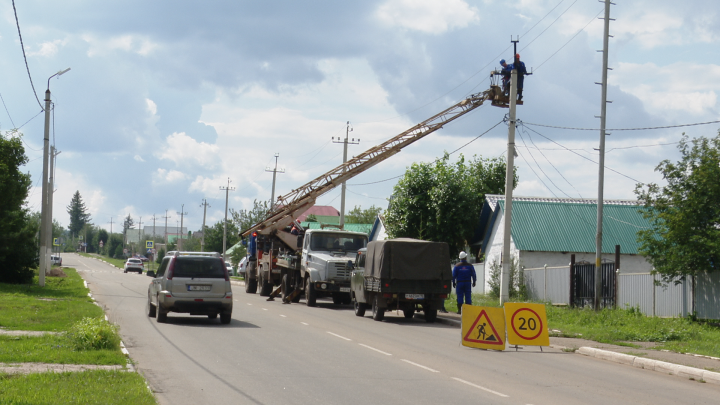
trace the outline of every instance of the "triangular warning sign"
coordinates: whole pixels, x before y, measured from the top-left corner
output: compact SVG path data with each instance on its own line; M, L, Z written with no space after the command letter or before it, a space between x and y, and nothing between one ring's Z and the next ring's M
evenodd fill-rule
M504 346L503 337L498 333L485 310L483 309L472 324L468 331L463 338L463 340L468 342L495 345L500 345Z

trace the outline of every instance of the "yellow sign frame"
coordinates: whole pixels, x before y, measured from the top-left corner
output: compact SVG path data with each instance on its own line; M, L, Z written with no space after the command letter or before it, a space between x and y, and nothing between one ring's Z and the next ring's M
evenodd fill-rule
M506 347L505 318L505 313L503 308L474 306L466 304L462 306L461 329L461 342L463 346L503 351ZM476 331L478 336L473 337ZM477 325L482 321L482 325Z
M146 249L153 249L154 247L154 241L150 240L146 240Z
M507 338L509 345L540 346L549 346L549 331L545 306L544 304L517 303L504 303L505 315L505 321L507 325Z

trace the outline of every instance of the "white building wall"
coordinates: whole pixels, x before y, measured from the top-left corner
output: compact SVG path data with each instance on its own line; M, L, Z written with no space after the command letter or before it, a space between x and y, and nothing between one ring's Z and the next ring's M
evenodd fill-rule
M500 265L503 249L504 227L504 211L503 214L499 215L493 226L490 236L490 242L487 249L484 262L484 282L481 289L481 287L479 283L473 291L473 292L482 293L487 293L491 290L489 286L491 265L496 262ZM519 254L511 236L510 248L511 256L518 258Z
M560 267L569 265L572 252L567 253L557 252L534 252L522 251L520 254L520 265L526 268L541 268L546 265L549 267ZM639 255L620 254L620 273L626 274L639 273L649 273L652 269L652 265L646 261L644 257ZM595 253L574 253L576 262L586 261L590 263L595 263ZM602 254L603 261L615 261L615 255L613 254Z

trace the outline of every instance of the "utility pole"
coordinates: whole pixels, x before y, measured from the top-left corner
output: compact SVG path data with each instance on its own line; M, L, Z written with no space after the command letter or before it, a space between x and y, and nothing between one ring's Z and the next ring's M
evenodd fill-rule
M53 240L52 235L53 225L52 217L53 219L53 207L54 185L55 164L56 158L61 152L55 150L55 146L51 146L50 158L49 181L48 204L48 214L50 219L47 222L47 231L51 241ZM48 266L51 264L49 254L53 248L53 244L51 242L50 249L46 258L46 263ZM47 271L51 270L48 267L46 270Z
M184 239L183 236L183 229L184 223L183 225L184 215L185 215L189 214L186 212L184 212L184 204L182 204L181 207L181 212L177 212L177 214L181 216L180 227L180 229L178 233L181 240ZM182 242L178 242L178 250L181 250L181 246Z
M169 243L168 242L167 235L167 221L169 217L167 214L168 214L168 210L166 208L166 214L164 217L160 217L165 219L164 239L165 244Z
M280 153L275 153L275 160L276 160L274 169L266 168L265 172L271 172L273 173L273 177L272 190L270 204L270 211L272 211L274 206L275 187L276 181L276 175L278 172L281 173L285 173L285 169L282 169L278 170L277 165L279 154Z
M144 233L142 229L142 216L139 217L138 225L139 229L138 236L138 248L141 252L143 244L142 246L143 241L142 240L142 236Z
M110 225L110 232L109 239L112 235L112 227L113 221L111 216L111 220L109 221Z
M510 97L507 154L505 194L504 230L503 239L502 266L500 282L500 303L501 305L509 300L510 269L512 264L512 259L510 250L511 234L512 204L512 200L514 177L515 140L516 118L517 81L518 75L517 69L514 68L511 72ZM514 51L513 55L517 55L517 44L518 40L511 40L514 45Z
M601 304L601 291L602 243L603 210L604 198L603 192L604 184L604 165L605 155L606 117L607 97L608 48L609 48L610 5L612 4L610 0L605 0L603 50L602 83L596 83L601 85L601 105L600 126L599 159L597 210L596 258L595 263L594 310L599 311Z
M152 218L153 222L153 231L152 238L154 242L155 235L156 237L155 232L155 224L156 218L154 213Z
M206 211L209 204L208 204L206 199L203 199L203 203L200 205L204 208L203 215L202 233L201 242L201 252L204 252L204 245L206 222ZM227 201L226 204L227 206Z
M40 242L39 257L39 286L45 287L45 275L46 269L49 269L50 265L48 246L50 242L51 235L48 235L47 226L48 221L52 222L51 214L49 211L48 203L49 199L48 195L50 191L48 186L49 146L50 113L51 109L51 93L49 89L49 83L52 78L63 74L70 70L70 68L58 72L48 78L48 85L45 94L45 105L44 109L45 115L43 149L43 168L42 185L41 208Z
M350 125L350 121L347 121L346 134L345 138L341 140L338 136L337 142L332 136L332 143L343 143L343 164L347 163L347 150L348 144L359 144L360 140L359 138L356 142L354 138L350 141L348 138L350 133L353 129ZM341 187L341 206L339 223L340 229L344 229L345 205L346 183L344 180ZM345 172L347 168L343 167L342 171Z
M235 190L235 187L230 187L231 180L228 178L226 187L220 187L220 190L226 191L225 218L223 225L223 253L222 251L223 260L226 260L226 254L227 246L226 248L227 238L226 236L227 232L227 221L228 201L229 191ZM277 160L278 154L276 154L276 164L275 171L277 171ZM273 187L273 196L274 194L274 186L275 174L274 172Z

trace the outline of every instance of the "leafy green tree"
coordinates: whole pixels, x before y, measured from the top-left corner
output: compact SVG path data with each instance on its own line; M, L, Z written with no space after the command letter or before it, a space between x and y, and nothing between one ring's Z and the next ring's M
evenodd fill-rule
M223 253L222 246L223 248L223 219L206 230L205 237L205 252L216 252ZM228 249L239 241L239 230L232 221L228 220L227 229L227 238L226 243Z
M123 239L121 235L117 234L110 235L108 243L105 246L107 253L109 257L119 257L115 255L119 247L120 257L122 257L123 249Z
M31 178L29 174L20 172L20 167L28 162L21 139L22 134L15 132L0 134L0 282L9 283L31 283L33 275L32 267L38 267L38 244L36 237L39 227L31 218L29 210L23 206L31 184Z
M231 215L232 221L236 228L240 231L246 230L247 229L261 221L265 218L269 209L269 205L268 201L261 201L253 200L253 207L250 211L244 209L237 211L231 208L229 210ZM206 242L207 244L207 237Z
M479 216L486 194L495 194L504 192L506 163L503 158L484 159L475 157L467 165L462 154L456 163L449 163L449 156L446 152L444 157L431 163L414 163L395 186L385 218L385 223L392 238L408 237L449 243L451 256L455 255L467 245L467 241L471 239L479 221ZM513 184L517 185L517 174Z
M103 245L106 245L109 237L108 231L104 229L100 229L98 232L98 245L101 240L103 243Z
M123 235L126 236L127 232L127 230L133 228L134 224L134 220L132 218L130 214L128 214L128 216L124 219L123 226Z
M76 191L69 206L67 206L67 212L70 216L70 225L67 227L74 236L79 234L85 224L90 222L91 218L83 201L79 191Z
M345 217L345 223L366 224L373 224L378 215L383 211L383 209L374 205L369 208L364 210L359 206L355 206Z
M642 213L651 222L651 229L638 231L638 240L641 244L640 253L645 256L665 282L679 282L686 276L713 272L720 270L720 132L716 137L710 139L703 137L690 139L684 134L678 146L682 159L675 163L665 159L654 169L661 173L668 184L662 187L656 184L637 185L635 191L638 198L643 204Z

